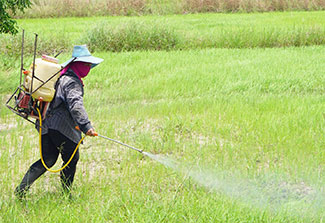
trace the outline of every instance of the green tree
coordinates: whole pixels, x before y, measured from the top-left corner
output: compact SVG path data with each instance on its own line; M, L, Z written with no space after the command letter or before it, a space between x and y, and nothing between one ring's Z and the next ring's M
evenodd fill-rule
M31 3L30 0L0 0L0 33L6 33L15 34L18 32L17 27L17 22L10 17L12 16L8 13L11 12L14 16L17 10L24 11L25 8L30 7Z

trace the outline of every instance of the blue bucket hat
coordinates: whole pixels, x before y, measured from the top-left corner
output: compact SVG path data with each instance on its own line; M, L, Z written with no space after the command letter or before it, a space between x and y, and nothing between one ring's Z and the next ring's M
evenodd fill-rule
M66 67L68 65L72 62L77 62L77 61L90 63L92 64L91 68L93 68L97 65L103 61L103 59L92 56L89 51L86 45L78 45L73 47L72 58L65 62L66 63L61 64L62 67Z

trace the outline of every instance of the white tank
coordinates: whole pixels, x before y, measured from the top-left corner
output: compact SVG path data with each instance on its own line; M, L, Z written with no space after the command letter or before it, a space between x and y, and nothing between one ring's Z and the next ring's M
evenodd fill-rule
M32 91L35 91L39 86L43 84L42 82L37 79L39 79L45 82L52 76L60 70L61 68L60 64L58 64L58 59L51 57L43 55L42 58L37 58L35 61L35 69L33 83ZM51 102L54 96L55 90L54 86L57 80L60 75L60 73L59 73L49 81L43 86L36 91L32 96L35 99L42 100L46 102ZM28 72L25 72L26 76L25 77L24 85L27 91L31 90L32 71ZM32 65L31 64L31 70L33 69Z

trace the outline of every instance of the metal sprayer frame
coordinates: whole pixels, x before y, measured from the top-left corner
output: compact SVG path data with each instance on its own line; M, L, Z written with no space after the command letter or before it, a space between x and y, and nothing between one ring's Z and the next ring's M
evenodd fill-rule
M30 120L26 114L22 114L19 110L18 105L23 99L24 98L17 99L19 98L14 98L16 99L15 106L13 107L9 105L10 101L13 99L17 92L19 90L18 95L22 93L23 91L26 95L30 96L29 103L29 109L33 110L32 103L32 95L38 90L46 84L65 68L63 66L59 71L55 73L49 78L45 81L42 80L35 76L35 64L37 49L37 41L38 35L39 34L35 33L34 48L33 56L32 73L31 86L29 91L28 92L23 88L25 87L23 83L22 84L23 77L22 77L24 69L23 65L24 59L24 42L25 32L26 31L22 30L22 36L21 53L21 57L20 78L20 83L16 90L15 91L6 102L6 106L12 111L16 114L28 121L34 124L36 124L34 121ZM42 84L35 89L33 91L33 84L34 78L41 82ZM60 54L63 52L61 50L55 57L55 58ZM75 58L70 62L72 62L77 58Z

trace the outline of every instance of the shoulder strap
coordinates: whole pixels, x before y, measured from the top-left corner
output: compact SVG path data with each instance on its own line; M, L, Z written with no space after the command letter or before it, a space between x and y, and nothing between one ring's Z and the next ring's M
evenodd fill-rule
M61 75L57 80L54 87L55 91L52 101L51 101L48 109L46 115L47 116L51 114L51 111L55 108L52 106L54 106L57 93L58 86L61 78L63 75Z

